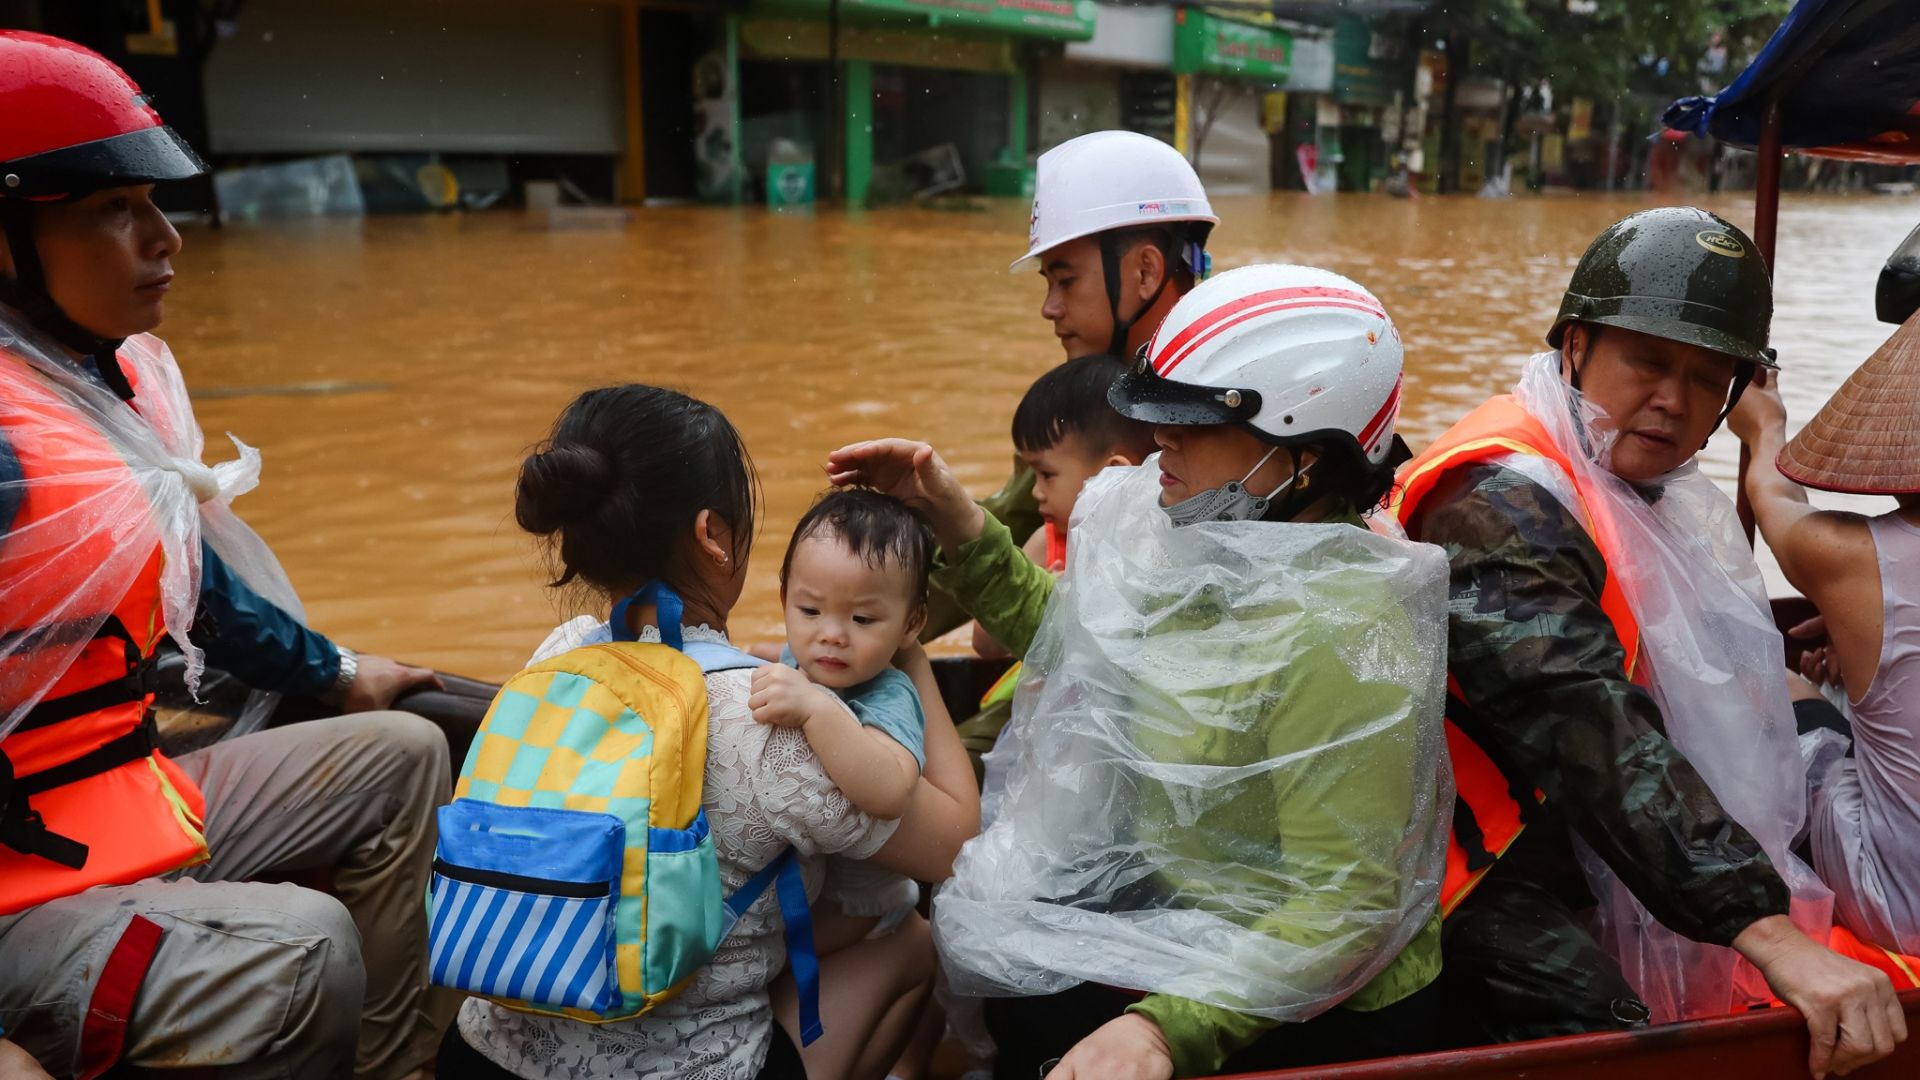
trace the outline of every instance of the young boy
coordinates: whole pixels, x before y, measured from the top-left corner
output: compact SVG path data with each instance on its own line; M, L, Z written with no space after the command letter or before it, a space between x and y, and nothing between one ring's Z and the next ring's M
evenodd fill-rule
M1107 403L1108 390L1125 368L1111 357L1100 355L1071 360L1047 371L1032 384L1014 414L1011 434L1020 459L1035 471L1033 494L1044 523L1027 539L1023 550L1036 563L1057 574L1065 569L1067 527L1080 491L1088 479L1109 466L1137 466L1155 451L1152 426L1120 415ZM982 656L1005 656L1006 652L975 624L974 648Z
M925 761L923 695L930 709L942 708L930 664L916 638L924 621L934 542L923 521L901 502L870 491L854 489L831 492L816 503L798 523L779 576L789 642L781 664L755 669L749 703L757 722L801 729L829 777L856 807L874 817L891 820L903 816ZM832 859L829 888L847 916L882 917L882 930L912 909L919 892L911 880L863 864Z

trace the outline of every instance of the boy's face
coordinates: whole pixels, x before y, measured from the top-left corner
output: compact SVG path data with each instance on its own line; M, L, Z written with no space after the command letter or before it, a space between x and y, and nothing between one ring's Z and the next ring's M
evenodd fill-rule
M924 604L911 595L916 581L910 569L890 559L875 567L849 549L836 535L814 535L802 540L792 553L783 600L788 642L801 670L814 683L834 689L846 689L868 681L889 667L896 652L915 639L925 619Z
M1020 458L1036 472L1033 494L1041 514L1052 527L1062 530L1066 528L1080 492L1087 480L1109 465L1131 463L1123 455L1102 453L1090 447L1080 433L1070 431L1045 450L1019 451Z

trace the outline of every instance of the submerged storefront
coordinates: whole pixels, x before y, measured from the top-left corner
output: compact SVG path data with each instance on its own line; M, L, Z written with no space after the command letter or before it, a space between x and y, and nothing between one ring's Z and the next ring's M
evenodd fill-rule
M755 202L764 197L768 165L801 156L813 163L822 193L838 191L851 206L950 191L1020 194L1028 177L1030 71L1042 55L1057 53L1063 42L1089 40L1095 31L1096 4L1085 0L840 0L836 26L828 0L756 0L729 21L725 68L715 79L732 87L732 172L725 185L709 185L706 194Z
M1405 96L1412 78L1403 36L1382 31L1359 18L1344 14L1336 25L1333 40L1334 61L1333 100L1338 110L1339 185L1342 190L1369 191L1383 181L1390 169L1393 148L1399 140Z
M1173 5L1137 6L1100 2L1093 36L1087 41L1068 41L1059 58L1045 57L1038 64L1037 150L1042 152L1079 135L1107 129L1126 129L1174 142L1175 77L1172 73L1175 9Z
M1173 70L1176 76L1175 144L1193 163L1210 193L1229 194L1268 189L1271 185L1271 153L1263 112L1267 93L1280 89L1293 71L1293 36L1284 29L1229 19L1201 8L1188 8L1175 13Z

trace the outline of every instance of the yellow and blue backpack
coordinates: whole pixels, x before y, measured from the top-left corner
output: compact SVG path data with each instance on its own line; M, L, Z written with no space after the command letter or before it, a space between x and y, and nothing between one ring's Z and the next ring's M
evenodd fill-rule
M655 582L616 606L602 640L534 664L508 680L494 700L461 768L453 802L439 810L439 839L430 887L430 973L434 984L485 996L522 1011L602 1023L640 1017L685 988L747 908L772 884L785 919L789 960L802 993L803 1043L818 1037L818 973L806 896L791 848L726 897L702 801L708 731L707 673L756 666L763 662L722 644L682 641L679 597ZM641 643L627 629L627 611L635 602L656 606L663 642Z

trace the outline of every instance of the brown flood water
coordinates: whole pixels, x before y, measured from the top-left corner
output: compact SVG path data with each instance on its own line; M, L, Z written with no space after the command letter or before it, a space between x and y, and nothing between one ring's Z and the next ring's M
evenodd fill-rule
M825 482L819 466L828 450L858 438L895 434L928 438L980 493L1006 476L1009 415L1028 382L1062 357L1039 311L1039 282L1003 269L1023 248L1027 207L1004 201L981 213L897 210L806 218L698 208L641 210L623 231L548 231L515 212L189 231L163 332L179 357L216 458L228 430L264 451L264 482L236 506L283 560L317 627L358 648L491 679L511 673L560 617L576 613L542 587L542 564L511 518L512 481L519 459L578 390L615 381L648 381L676 387L718 404L742 430L765 485L767 503L748 588L733 623L737 641L778 639L776 571L790 526ZM1416 449L1485 396L1506 389L1550 322L1572 266L1595 232L1646 202L1632 197L1419 200L1278 194L1223 200L1214 249L1220 268L1260 261L1308 262L1348 274L1380 294L1408 342L1408 396L1401 429ZM1782 224L1776 341L1796 427L1892 329L1872 321L1871 288L1881 261L1920 217L1920 200L1788 198ZM1730 482L1737 445L1723 432L1708 452L1709 470ZM1709 204L1744 227L1752 220L1750 197Z

